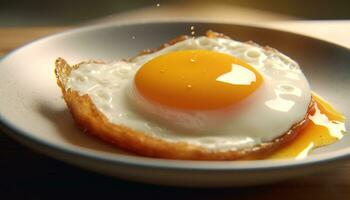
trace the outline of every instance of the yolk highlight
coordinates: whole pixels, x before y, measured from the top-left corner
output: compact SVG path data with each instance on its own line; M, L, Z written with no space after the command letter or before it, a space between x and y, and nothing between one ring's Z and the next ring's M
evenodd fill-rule
M266 159L276 159L287 158L302 159L306 157L313 149L334 143L335 142L342 138L342 137L345 132L345 126L344 124L345 118L342 114L337 111L326 101L317 95L313 93L313 98L316 104L316 110L315 114L310 117L310 121L307 125L292 142L283 147L272 154Z
M248 96L260 86L263 80L261 75L252 67L243 61L240 60L227 54L204 50L185 50L183 51L171 52L155 58L147 62L140 68L135 77L135 85L139 93L147 99L159 104L178 109L203 110L217 109L233 105Z

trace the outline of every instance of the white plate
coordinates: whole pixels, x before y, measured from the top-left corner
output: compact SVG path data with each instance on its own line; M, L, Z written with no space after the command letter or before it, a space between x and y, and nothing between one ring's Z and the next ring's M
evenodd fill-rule
M350 75L350 55L349 50L329 43L303 36L285 32L241 25L195 22L180 22L158 23L125 24L107 24L80 28L55 35L36 41L14 51L2 59L0 63L0 116L1 124L9 135L21 142L50 156L91 170L121 178L143 182L170 185L193 186L208 186L213 187L235 185L249 185L267 183L322 170L329 168L350 157L350 139L348 135L340 142L320 149L304 160L256 161L213 162L207 161L183 161L148 158L128 154L88 136L80 132L75 126L62 98L53 73L55 59L59 56L65 58L71 63L76 63L83 60L94 59L114 60L135 55L140 50L152 47L156 47L168 40L182 34L190 34L190 26L194 25L198 35L206 30L211 29L224 33L238 40L253 40L263 45L267 44L276 48L289 55L300 63L314 90L331 101L335 106L349 117L350 79L346 78Z

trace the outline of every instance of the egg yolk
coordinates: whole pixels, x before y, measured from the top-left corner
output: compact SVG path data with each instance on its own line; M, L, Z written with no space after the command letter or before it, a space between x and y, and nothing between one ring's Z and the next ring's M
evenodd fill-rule
M227 54L205 50L185 50L164 54L153 59L144 64L137 72L134 80L137 91L145 98L158 104L178 109L203 110L217 109L233 105L253 93L261 84L263 80L259 72L245 62Z
M309 123L306 126L298 135L293 141L270 155L267 159L271 159L292 158L299 160L305 158L313 149L331 144L341 139L345 132L345 118L342 114L337 111L326 101L316 94L314 92L312 95L315 101L316 111L314 114L309 117L310 119Z

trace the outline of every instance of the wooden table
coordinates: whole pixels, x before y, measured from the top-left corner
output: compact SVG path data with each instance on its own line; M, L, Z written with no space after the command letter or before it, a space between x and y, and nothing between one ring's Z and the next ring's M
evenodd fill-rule
M273 184L261 186L240 188L212 189L191 189L153 186L123 181L89 172L50 158L35 152L17 143L4 134L0 132L0 199L10 199L17 197L37 199L46 198L57 198L76 197L80 199L108 197L117 198L123 196L130 198L134 198L185 199L253 199L259 198L264 199L301 199L350 199L350 161L332 171L317 174ZM266 24L268 26L306 34L350 47L350 21L317 21L311 22L301 21L293 22L273 22ZM5 54L22 44L43 36L68 29L67 27L34 27L18 28L0 28L0 56Z

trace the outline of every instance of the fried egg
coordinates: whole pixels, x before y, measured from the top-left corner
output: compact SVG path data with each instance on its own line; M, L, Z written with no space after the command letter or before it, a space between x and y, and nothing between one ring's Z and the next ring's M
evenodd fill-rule
M308 82L299 68L298 64L286 56L274 50L267 50L254 45L223 38L200 37L187 39L153 53L137 57L129 62L122 61L106 64L85 64L71 73L67 86L84 94L88 94L101 112L105 114L112 123L124 125L134 129L171 142L185 142L218 151L247 148L278 137L285 133L295 124L301 121L306 116L311 97L311 93Z
M254 147L265 142L269 142L285 134L295 125L303 121L308 114L309 107L312 101L312 95L309 84L297 63L287 56L271 48L264 48L252 43L245 43L226 38L214 38L204 36L195 38L188 38L155 52L138 56L132 59L107 63L90 62L81 64L79 68L72 71L67 79L66 88L76 91L81 95L88 95L98 110L106 116L110 123L125 126L153 137L168 142L178 142L194 145L217 152L241 150ZM299 151L290 152L282 149L282 153L273 155L270 158L290 157L303 152L307 148L320 146L325 143L315 143L313 147L300 145ZM319 108L314 115L313 122L317 121L315 116L321 116ZM346 130L339 127L340 135Z

